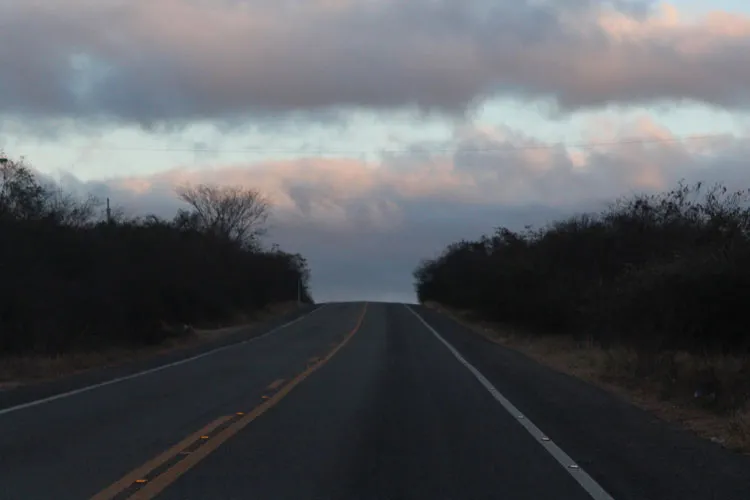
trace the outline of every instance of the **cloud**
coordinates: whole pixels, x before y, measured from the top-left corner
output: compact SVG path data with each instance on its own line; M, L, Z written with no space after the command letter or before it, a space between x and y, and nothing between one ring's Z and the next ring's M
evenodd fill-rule
M428 0L291 0L271 2L256 0L40 0L32 1L0 0L0 57L4 65L0 86L0 114L30 117L106 118L152 126L208 119L225 120L262 119L282 112L329 119L342 109L365 108L380 110L415 108L449 114L462 114L492 96L552 99L563 112L619 104L623 105L689 99L724 107L747 107L750 85L750 17L717 12L696 20L683 20L674 7L650 8L650 2L579 0L552 1Z
M186 183L210 182L250 186L261 190L270 196L275 204L269 241L279 243L285 250L305 254L313 269L313 290L317 300L414 300L411 272L422 258L435 256L445 245L462 238L474 238L501 225L521 230L526 224L537 225L583 210L599 210L619 196L670 189L680 180L718 182L737 188L750 187L750 172L743 163L748 154L747 139L729 135L705 140L680 140L646 114L629 121L614 124L590 123L594 142L583 148L552 147L520 132L506 127L477 126L456 128L452 139L443 144L416 144L402 152L386 154L378 164L351 159L310 159L229 165L207 165L202 168L177 168L154 175L84 183L67 176L67 187L111 197L115 205L124 205L131 213L173 215L181 205L174 195L174 187ZM596 145L614 137L645 137L647 141L617 145Z

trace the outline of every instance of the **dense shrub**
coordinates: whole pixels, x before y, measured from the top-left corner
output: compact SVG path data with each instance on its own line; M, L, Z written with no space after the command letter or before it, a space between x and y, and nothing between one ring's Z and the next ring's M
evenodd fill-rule
M439 257L422 262L414 273L419 301L431 301L476 312L487 318L537 330L581 333L603 344L624 343L644 349L733 350L749 348L750 334L745 326L744 305L750 301L750 214L747 191L731 192L719 184L707 190L700 184L689 186L681 183L675 190L657 195L643 195L617 201L602 213L579 215L541 228L516 232L503 228L476 241L463 241L449 246Z
M171 221L152 216L129 220L122 217L102 218L96 199L77 200L55 188L42 186L23 162L0 161L0 354L31 352L59 353L78 348L93 348L104 345L158 343L169 335L163 325L192 324L220 321L234 314L251 312L277 302L297 300L297 281L302 281L302 299L311 302L308 290L309 273L304 258L277 250L262 250L257 237L261 231L251 224L262 220L258 213L267 207L254 191L206 186L219 210L214 216L223 224L215 224L192 209L182 211ZM245 203L242 214L252 214L253 219L238 231L238 221L225 216L237 211ZM246 205L259 200L252 212Z

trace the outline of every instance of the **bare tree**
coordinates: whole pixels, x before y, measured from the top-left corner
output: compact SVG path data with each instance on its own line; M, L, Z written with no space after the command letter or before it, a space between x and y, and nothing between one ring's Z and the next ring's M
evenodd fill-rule
M48 216L53 218L63 225L74 227L83 227L91 224L95 222L98 211L103 205L102 201L93 195L89 195L84 198L80 198L70 193L65 192L61 187L50 184L51 185L45 187L45 203Z
M18 162L7 159L4 155L0 155L0 214L23 219L32 219L41 217L44 212L44 189L37 181L32 172L26 165L23 158Z
M190 205L192 210L188 211L181 211L177 218L178 224L190 227L216 235L238 243L244 246L255 246L259 237L266 232L266 223L269 213L270 206L268 200L258 191L254 189L231 186L221 186L206 184L195 186L184 186L177 189L177 193L181 199Z

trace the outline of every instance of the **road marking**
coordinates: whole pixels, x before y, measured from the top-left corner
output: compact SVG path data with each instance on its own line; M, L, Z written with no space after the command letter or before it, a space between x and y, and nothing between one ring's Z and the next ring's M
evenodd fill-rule
M582 487L594 500L615 500L604 489L567 455L564 451L553 442L537 427L527 418L506 398L495 388L489 380L485 377L472 365L447 341L415 311L408 305L404 304L407 309L418 318L421 323L441 342L445 345L448 349L474 376L507 411L542 445L544 449L554 457L557 461Z
M285 379L277 379L267 386L267 389L271 390L275 390L280 387L283 383Z
M114 497L135 483L139 482L144 478L153 470L170 460L177 455L183 453L185 449L195 442L199 440L201 436L209 433L229 420L231 416L222 416L184 439L166 451L147 462L129 473L105 489L93 496L90 500L107 500Z
M268 336L303 320L318 311L326 307L329 304L324 304L308 313L284 324L256 337L211 350L191 357L125 376L77 389L21 404L0 410L0 416L7 414L83 393L118 383L137 378L194 361L229 349L254 342Z
M194 466L253 421L278 403L298 385L326 363L340 350L345 346L361 327L366 313L368 304L366 303L354 327L336 347L317 363L308 367L301 373L291 380L270 398L222 430L191 453L160 475L150 479L146 485L128 498L128 500L151 500ZM126 485L130 486L133 482L132 478L144 477L143 466L133 471L115 485L124 482L125 478L130 478ZM120 489L113 495L102 496L101 492L90 500L109 500L122 490ZM194 436L199 436L209 433L202 430L190 436L195 440ZM224 422L232 417L222 417ZM111 487L104 491L110 491ZM165 452L161 457L169 452Z

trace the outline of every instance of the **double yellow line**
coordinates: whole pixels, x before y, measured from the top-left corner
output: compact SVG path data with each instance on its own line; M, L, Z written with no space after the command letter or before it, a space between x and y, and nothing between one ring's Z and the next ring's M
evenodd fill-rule
M366 303L354 328L324 358L313 360L304 371L281 387L282 381L275 381L268 388L275 389L281 386L275 394L248 413L239 412L233 415L220 417L184 439L166 451L133 470L117 481L92 497L91 500L111 500L118 498L133 500L148 500L153 498L224 443L261 415L277 404L298 385L327 362L345 345L361 327L367 308Z

